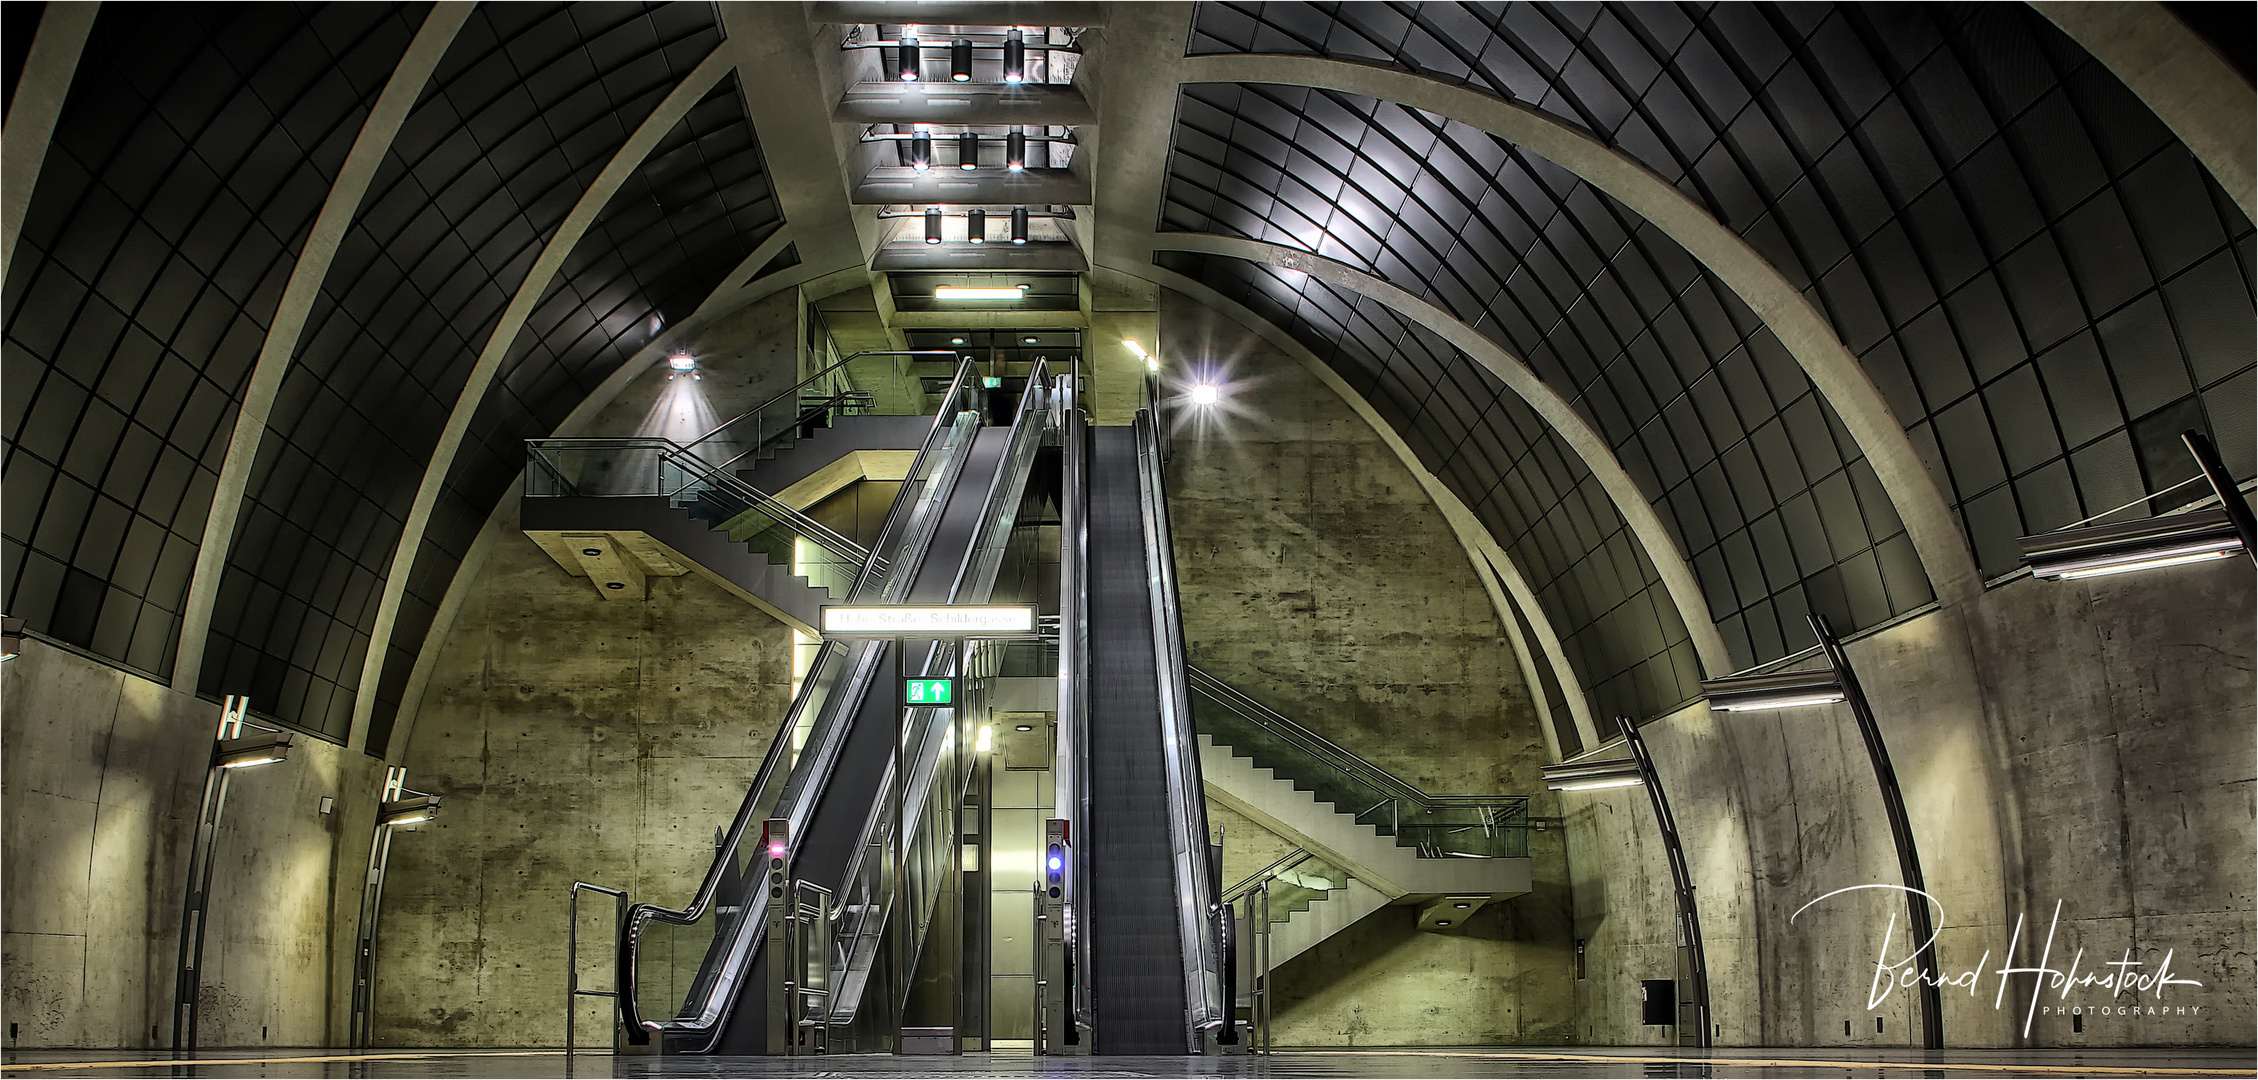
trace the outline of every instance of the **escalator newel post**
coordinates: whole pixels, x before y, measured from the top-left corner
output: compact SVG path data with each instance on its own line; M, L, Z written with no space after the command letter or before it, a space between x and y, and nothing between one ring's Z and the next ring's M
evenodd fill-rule
M789 1055L797 1052L798 988L796 922L790 899L790 820L776 817L764 822L760 851L767 894L765 939L768 943L766 1052L771 1055ZM740 902L749 906L750 896Z

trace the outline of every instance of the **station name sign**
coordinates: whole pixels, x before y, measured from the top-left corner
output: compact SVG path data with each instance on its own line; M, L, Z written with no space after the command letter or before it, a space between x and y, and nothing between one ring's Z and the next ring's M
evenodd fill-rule
M946 638L1033 637L1039 634L1037 606L1030 605L832 605L821 608L821 630L826 637L881 637Z

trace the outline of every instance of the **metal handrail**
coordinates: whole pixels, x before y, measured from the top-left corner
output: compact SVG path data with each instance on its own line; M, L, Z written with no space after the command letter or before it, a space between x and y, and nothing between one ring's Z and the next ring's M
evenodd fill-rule
M585 890L609 896L614 904L615 931L625 920L625 903L628 895L625 891L577 880L570 885L568 901L568 981L565 1054L568 1060L576 1054L577 999L581 997L598 997L618 999L620 995L616 969L613 990L587 990L581 988L578 965L579 911L580 894Z
M1259 886L1315 856L1313 852L1305 848L1297 848L1246 877L1222 893L1222 903L1231 904Z
M652 491L635 493L627 497L661 496L672 500L704 482L746 501L749 509L757 509L844 558L863 564L872 556L869 550L784 503L668 439L652 437L575 437L525 440L528 453L562 489L578 494L558 463L549 456L549 450L605 448L652 451L659 463L681 469L692 479L670 491L665 483L654 484Z
M855 353L826 366L785 390L751 409L718 425L685 445L685 449L692 449L748 418L759 416L772 405L798 394L801 390L828 375L843 368L854 360L867 356L931 355L957 359L959 354L952 350L866 350Z

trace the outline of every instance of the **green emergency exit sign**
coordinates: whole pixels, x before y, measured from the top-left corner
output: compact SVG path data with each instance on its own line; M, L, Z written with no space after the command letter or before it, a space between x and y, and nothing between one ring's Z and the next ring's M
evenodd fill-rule
M936 706L953 704L953 679L943 678L929 679L905 679L903 685L903 700L908 706Z

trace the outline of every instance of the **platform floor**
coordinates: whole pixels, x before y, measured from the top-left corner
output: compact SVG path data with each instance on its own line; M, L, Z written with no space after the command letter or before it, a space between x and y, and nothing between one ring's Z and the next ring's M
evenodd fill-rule
M0 1055L0 1074L25 1077L444 1078L584 1077L588 1078L809 1077L1191 1078L1200 1077L1386 1078L1831 1077L2251 1077L2258 1071L2258 1052L2250 1049L2154 1050L1950 1050L1932 1054L1903 1050L1724 1050L1680 1053L1658 1048L1296 1050L1263 1057L1037 1058L1024 1053L967 1054L957 1057L846 1056L810 1059L580 1056L570 1059L553 1050L497 1051L210 1051L179 1058L163 1052L10 1051Z

